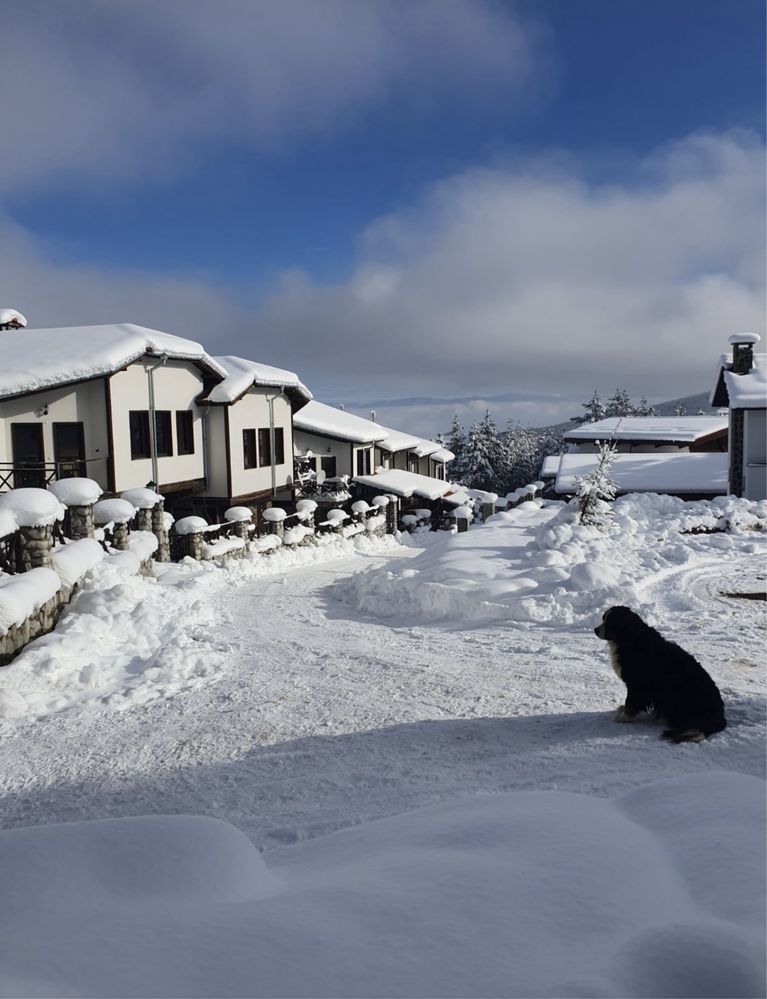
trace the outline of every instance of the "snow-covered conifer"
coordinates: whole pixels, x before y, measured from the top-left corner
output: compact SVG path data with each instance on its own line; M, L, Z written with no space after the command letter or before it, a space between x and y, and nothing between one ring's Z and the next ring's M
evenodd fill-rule
M630 416L635 414L635 408L625 389L617 389L607 402L604 416L613 417Z
M602 530L606 528L611 512L610 502L616 498L617 487L610 475L610 470L616 455L616 448L614 442L600 442L598 452L599 458L596 466L590 474L577 480L578 489L576 501L580 521L584 524L594 526Z
M582 404L585 411L585 420L588 422L595 422L604 418L606 413L605 407L596 389L587 403Z

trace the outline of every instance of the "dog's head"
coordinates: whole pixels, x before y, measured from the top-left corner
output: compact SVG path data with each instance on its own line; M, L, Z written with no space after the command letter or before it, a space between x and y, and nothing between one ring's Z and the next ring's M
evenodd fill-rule
M615 606L610 608L603 614L602 623L594 629L595 634L601 639L608 641L619 641L639 634L646 626L638 615L625 606Z

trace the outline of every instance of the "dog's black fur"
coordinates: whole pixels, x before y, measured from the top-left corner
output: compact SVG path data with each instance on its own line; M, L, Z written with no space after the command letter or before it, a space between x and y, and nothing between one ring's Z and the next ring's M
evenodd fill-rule
M628 687L626 699L615 720L629 721L644 711L651 711L658 717L663 718L670 727L661 736L675 743L702 740L726 727L723 702L719 691L711 677L696 659L676 644L665 639L627 607L615 606L605 612L601 625L594 629L597 636L609 643L613 669Z

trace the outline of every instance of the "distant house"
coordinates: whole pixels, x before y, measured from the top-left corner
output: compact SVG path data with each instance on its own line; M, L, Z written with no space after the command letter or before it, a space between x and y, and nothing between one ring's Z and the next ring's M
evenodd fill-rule
M233 356L220 356L213 359L226 375L198 403L207 416L207 456L205 504L223 508L233 505L263 506L272 499L289 500L292 496L294 461L293 419L295 414L311 400L311 394L295 373Z
M56 478L83 474L96 480L106 492L114 493L153 482L171 499L205 488L203 413L198 401L228 374L197 342L131 324L106 325L39 329L7 329L0 333L0 490L46 483Z
M306 455L309 451L317 473L323 471L328 479L345 476L370 475L374 470L374 447L386 438L387 431L374 422L317 401L312 400L294 415L294 446L296 455Z
M727 450L728 419L726 414L714 416L655 416L613 417L581 425L565 432L564 439L569 451L579 453L595 452L598 442L612 441L618 453L703 452L723 452Z
M447 479L447 464L454 459L454 454L439 443L389 428L383 427L388 435L376 447L376 466L385 469L398 469L442 480Z
M754 346L761 341L757 334L745 333L731 336L732 355L721 356L711 400L712 405L729 407L729 490L732 494L756 500L767 498L767 354L754 354Z

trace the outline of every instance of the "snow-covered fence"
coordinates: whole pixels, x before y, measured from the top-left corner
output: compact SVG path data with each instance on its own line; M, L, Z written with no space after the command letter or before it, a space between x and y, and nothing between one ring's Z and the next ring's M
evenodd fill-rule
M539 497L545 489L545 482L538 480L534 482L519 488L506 495L507 504L506 509L512 509L524 502L531 501Z

